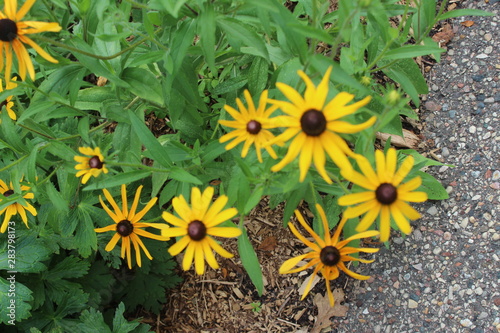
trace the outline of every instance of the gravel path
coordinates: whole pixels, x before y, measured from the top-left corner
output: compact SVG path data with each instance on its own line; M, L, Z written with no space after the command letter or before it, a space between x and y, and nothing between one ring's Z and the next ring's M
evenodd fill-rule
M382 249L373 264L367 265L361 273L372 274L371 280L348 282L346 295L350 296L348 317L334 319L337 328L331 332L455 332L500 333L500 250L499 246L500 230L500 89L500 0L467 0L462 2L462 8L476 8L494 12L495 17L466 17L453 20L455 35L440 63L434 66L428 76L431 91L425 98L422 109L424 128L423 134L431 150L438 148L436 154L454 167L434 167L428 171L439 179L450 194L450 199L437 202L428 202L418 208L424 216L414 223L414 231L408 238L393 238L390 250ZM470 28L459 23L464 20L475 21Z

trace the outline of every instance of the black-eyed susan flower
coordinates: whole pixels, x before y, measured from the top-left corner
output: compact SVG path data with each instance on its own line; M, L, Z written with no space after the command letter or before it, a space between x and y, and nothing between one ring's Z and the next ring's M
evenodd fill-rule
M238 237L241 233L241 229L233 227L218 227L221 223L230 219L238 213L236 208L232 208L224 209L228 200L227 196L222 195L217 198L214 203L210 206L214 192L214 187L208 187L202 192L196 187L191 190L191 208L182 195L173 199L172 204L175 211L179 217L165 211L162 216L166 221L174 226L167 229L162 229L162 235L169 237L177 237L181 236L183 237L168 249L169 253L174 256L186 249L182 264L183 270L189 270L194 258L196 274L203 275L205 268L205 259L212 268L217 269L219 266L213 252L213 250L225 258L231 258L233 255L220 246L211 236L222 237Z
M148 232L141 228L152 227L158 229L163 229L169 227L163 223L145 223L140 221L144 216L153 206L157 200L156 196L150 200L144 208L140 212L136 212L143 186L139 186L137 190L130 211L128 207L126 187L123 183L121 187L122 209L120 209L107 189L103 189L104 196L111 205L114 211L111 211L99 195L100 202L103 208L115 223L106 227L93 229L98 233L103 232L112 231L116 232L104 249L107 251L112 251L120 239L122 240L121 247L121 258L127 258L128 267L132 269L131 258L131 248L133 245L135 252L137 265L141 268L141 254L140 249L142 248L148 259L152 260L152 257L139 236L162 241L168 240L170 238Z
M35 208L30 204L26 202L26 204L14 203L6 207L0 211L0 215L5 214L3 222L0 228L0 232L3 233L6 231L9 222L12 216L19 214L22 220L25 224L27 228L29 228L26 210L32 214L30 215L36 216L37 212ZM11 181L10 188L4 181L0 179L0 192L5 198L15 193L14 188ZM23 199L34 199L34 194L28 191L32 188L30 186L21 184L20 188L23 194ZM0 196L0 204L2 201L4 199Z
M280 274L286 274L299 272L311 267L315 266L313 273L310 276L301 299L304 299L310 291L313 281L319 271L324 278L331 307L334 305L334 298L330 286L330 281L336 279L339 275L340 270L352 277L361 280L367 280L369 276L360 275L352 271L346 267L345 262L354 261L358 261L364 263L370 263L374 260L367 260L350 256L350 254L361 252L370 253L375 253L380 249L374 248L357 248L346 246L353 240L368 237L379 236L379 231L367 231L353 235L344 240L339 241L340 234L347 220L345 216L341 220L334 234L330 237L328 222L323 208L318 203L316 207L321 218L324 232L324 239L314 232L297 209L295 214L300 223L303 227L313 238L315 242L312 242L305 238L296 228L293 223L289 222L288 225L293 234L302 242L309 247L310 251L306 253L287 260L283 263L279 270ZM294 268L305 259L312 259L302 266Z
M0 113L3 106L5 106L8 115L12 120L16 120L17 118L16 114L12 109L14 103L12 100L13 96L8 96L4 101L0 102ZM8 90L13 89L17 87L17 85L15 82L17 78L15 76L12 81L6 83L5 90ZM3 87L3 83L1 79L0 80L0 92L4 91Z
M389 238L392 218L401 232L408 234L412 231L408 220L418 219L421 215L406 202L422 202L427 200L427 193L415 191L421 184L421 178L417 176L403 184L402 182L414 166L414 157L408 156L404 160L398 170L396 149L392 148L387 151L387 156L380 150L375 151L376 167L376 172L366 157L357 154L356 159L362 174L354 171L347 173L340 172L349 181L367 190L362 192L345 195L338 199L339 205L346 206L356 205L347 209L343 214L348 218L356 217L365 214L356 229L358 232L366 230L371 226L377 217L379 217L380 240L385 243Z
M312 161L323 179L328 183L333 183L325 169L326 153L340 169L353 170L346 156L354 155L340 134L355 133L370 127L377 119L373 117L363 123L354 125L340 119L345 116L352 114L360 108L369 103L371 97L369 96L358 102L346 105L353 100L354 95L344 92L337 94L331 101L327 102L328 86L330 75L332 68L330 67L317 87L303 71L297 72L306 84L306 89L303 97L293 88L283 83L276 83L277 88L291 101L270 100L271 103L279 107L286 115L276 117L276 121L286 130L270 142L281 141L286 142L293 138L286 155L280 162L270 169L274 172L281 170L299 155L300 182L304 180Z
M274 160L278 157L271 146L266 146L267 141L274 139L274 135L268 130L277 127L269 118L273 112L277 109L277 105L266 109L267 104L268 90L262 92L257 109L248 90L244 90L244 94L247 104L247 108L238 97L236 101L240 112L228 105L224 105L224 109L232 116L234 120L219 120L219 124L236 129L231 132L224 135L218 140L222 143L232 140L234 140L226 145L226 151L235 147L240 143L244 142L241 157L245 158L252 144L255 146L258 159L262 164L262 158L261 149L264 148Z
M38 54L48 61L54 63L59 63L56 59L51 56L31 39L26 35L37 33L50 31L51 32L60 32L61 26L57 23L50 23L35 21L21 21L34 4L36 0L26 0L17 12L17 0L5 0L5 5L3 11L0 11L0 72L5 67L5 79L8 83L11 79L12 65L12 52L14 52L17 58L19 76L25 81L27 71L33 81L35 77L35 71L30 57L24 44L27 44L36 50Z
M76 170L80 170L76 173L76 177L80 177L83 176L81 181L84 185L88 181L91 176L98 177L102 173L108 173L108 170L105 165L103 154L102 156L99 146L93 149L89 147L79 147L80 153L87 156L75 156L74 160L79 163L75 167Z

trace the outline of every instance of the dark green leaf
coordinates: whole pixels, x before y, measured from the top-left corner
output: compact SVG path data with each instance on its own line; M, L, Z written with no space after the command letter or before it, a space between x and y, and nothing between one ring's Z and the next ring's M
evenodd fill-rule
M448 12L441 14L438 18L438 20L443 20L456 17L465 16L492 16L496 15L494 13L476 9L458 9L456 10L448 11Z
M262 295L264 287L262 273L258 259L254 249L248 237L246 230L243 226L239 226L243 233L238 237L238 249L243 265L249 276L252 282L256 288L259 295Z
M448 199L449 196L445 189L439 181L432 176L419 170L416 174L420 176L422 180L422 186L417 189L427 193L429 200L441 200Z
M134 94L142 98L150 101L159 105L164 105L164 100L162 96L161 80L157 79L151 72L145 69L136 67L129 67L124 70L121 77L123 80L130 84L130 91Z
M102 180L98 180L94 183L83 188L84 191L87 191L99 189L110 188L124 184L128 184L151 175L151 171L138 170L134 171L128 172L106 177L106 179Z
M140 142L148 149L153 156L155 160L166 168L171 167L172 163L165 148L161 145L151 132L146 126L143 121L136 116L132 111L128 110L128 115L131 122L132 128L139 138Z

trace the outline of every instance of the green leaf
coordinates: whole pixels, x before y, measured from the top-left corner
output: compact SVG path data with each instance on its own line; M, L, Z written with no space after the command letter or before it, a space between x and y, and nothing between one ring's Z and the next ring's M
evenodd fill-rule
M125 306L123 302L121 302L116 310L115 315L113 319L113 333L126 333L134 331L136 327L140 325L143 326L143 325L148 327L149 329L149 325L141 324L136 320L130 322L128 321L124 318Z
M185 170L179 167L172 167L169 176L173 179L183 182L190 183L198 185L202 185L204 183L196 177L192 175Z
M101 112L105 106L104 101L112 101L116 100L116 96L113 92L111 87L106 86L104 87L95 87L84 89L79 90L77 100L75 103L75 107L84 110L96 110Z
M233 77L222 82L213 89L212 94L215 95L221 95L225 94L229 92L234 92L243 87L247 84L248 80L248 78L244 75L240 75L236 77Z
M0 325L2 323L14 326L18 322L30 317L31 303L33 299L32 292L30 289L16 280L16 274L8 274L6 279L0 277Z
M255 189L254 190L249 197L246 202L242 213L244 215L248 214L260 201L262 197L264 189L262 186Z
M139 140L150 152L154 157L155 161L167 168L171 166L172 162L168 156L168 152L158 141L151 132L146 126L143 121L136 116L132 111L128 110L128 115L131 122L132 127L134 131L139 138Z
M216 40L215 38L216 26L214 9L212 3L206 2L203 10L200 14L198 19L197 30L198 34L200 37L200 43L202 51L208 66L213 73L217 73L217 70L215 66L215 48Z
M267 84L268 76L268 64L264 59L260 57L256 57L252 63L249 70L248 77L248 87L250 92L252 96L259 94L264 90Z
M448 199L449 196L445 189L439 181L432 176L426 173L418 170L416 174L420 176L422 180L422 185L418 189L428 194L428 200L441 200Z
M177 18L180 10L184 4L188 0L156 0L156 2L160 4L166 11L174 17Z
M18 238L15 243L12 243L5 238L3 249L0 252L0 270L5 270L9 271L13 270L24 273L38 273L47 269L46 265L42 262L48 259L51 253L50 249L45 245L42 239L36 238L35 234L31 233L27 236Z
M108 326L105 322L102 313L94 308L87 309L89 310L84 310L80 316L81 323L78 324L78 328L79 332L84 333L92 333L97 332L108 333L112 333L111 329Z
M240 49L240 45L244 45L253 48L259 56L263 57L264 59L269 60L269 55L265 44L263 38L256 33L251 27L245 24L238 20L231 18L227 16L221 16L217 18L217 23L222 30L226 33L230 42L236 49Z
M110 188L124 184L128 184L135 181L142 179L150 175L152 171L138 170L136 171L126 172L111 176L106 177L106 179L102 180L98 180L94 183L83 188L84 191L87 191L99 189Z
M288 25L291 29L293 31L305 37L310 38L314 38L320 41L324 42L328 44L334 44L334 38L324 30L313 27L309 25L306 25L298 23L292 23Z
M463 16L495 16L495 14L494 13L481 10L477 9L458 9L456 10L448 11L448 12L441 14L438 18L438 20L442 20Z
M403 89L410 97L417 107L420 105L419 94L427 94L428 92L427 82L423 76L419 67L412 59L402 59L395 62L390 66L382 70L388 77L400 84ZM384 66L390 63L385 60L378 63L379 66Z
M292 215L293 215L294 211L298 206L300 202L305 196L307 188L307 183L304 183L303 185L289 194L287 200L286 198L283 216L283 227L287 227L288 224Z
M264 286L261 268L256 254L254 249L249 239L245 228L240 225L240 229L242 230L242 234L238 238L238 249L243 265L249 276L252 282L256 288L260 297L262 295Z
M420 45L404 45L404 46L391 50L385 53L382 59L387 60L394 60L408 58L412 58L420 56L427 55L435 53L441 53L445 51L445 50L439 47L434 46Z
M121 77L122 79L130 84L130 91L134 94L142 98L150 101L159 105L164 105L164 100L162 96L161 80L156 78L151 72L145 69L136 67L129 67L124 70Z
M56 283L56 280L68 279L73 278L78 278L83 276L87 273L90 266L90 263L79 258L71 255L66 257L58 263L48 271L44 273L44 279L52 283Z

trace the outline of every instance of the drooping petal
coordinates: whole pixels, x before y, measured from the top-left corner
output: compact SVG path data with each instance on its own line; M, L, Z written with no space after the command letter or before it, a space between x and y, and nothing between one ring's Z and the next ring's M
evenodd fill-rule
M190 242L191 241L190 237L186 235L186 236L182 238L179 240L168 249L168 251L171 256L175 256L182 252Z

